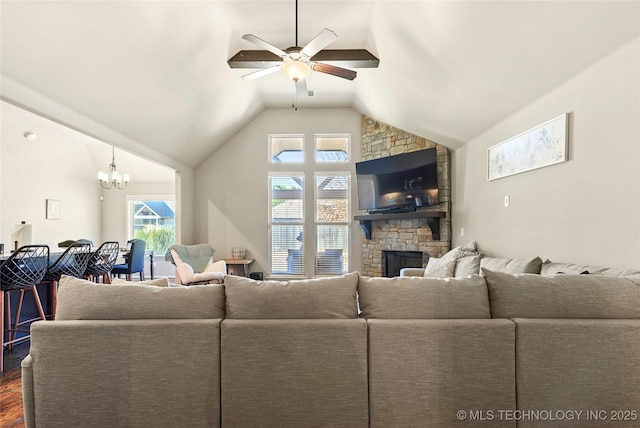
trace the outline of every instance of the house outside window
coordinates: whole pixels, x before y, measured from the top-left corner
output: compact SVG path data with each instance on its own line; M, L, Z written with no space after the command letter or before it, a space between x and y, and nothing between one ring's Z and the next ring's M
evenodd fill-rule
M128 197L128 239L142 239L146 241L146 250L152 250L158 254L164 254L169 246L175 243L175 199L166 197L160 199L133 197Z
M349 157L350 135L322 135L318 134L307 142L304 135L269 135L270 169L269 173L270 275L299 276L330 275L349 271L349 248L351 175L349 171Z

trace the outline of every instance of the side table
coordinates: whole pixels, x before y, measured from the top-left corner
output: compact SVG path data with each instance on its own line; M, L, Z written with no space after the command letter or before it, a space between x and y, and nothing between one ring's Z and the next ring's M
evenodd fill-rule
M247 277L249 276L249 264L253 263L254 259L221 259L224 260L227 266L227 274L229 274Z

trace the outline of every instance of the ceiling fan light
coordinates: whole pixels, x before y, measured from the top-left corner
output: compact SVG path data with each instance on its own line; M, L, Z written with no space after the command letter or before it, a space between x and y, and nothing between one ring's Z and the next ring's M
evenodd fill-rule
M307 77L310 73L311 69L309 64L301 61L296 60L292 60L284 63L282 68L286 75L291 79L295 81L301 80Z

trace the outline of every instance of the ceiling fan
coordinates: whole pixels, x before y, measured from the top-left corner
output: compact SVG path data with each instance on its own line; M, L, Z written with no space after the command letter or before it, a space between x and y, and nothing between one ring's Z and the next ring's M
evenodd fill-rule
M242 50L229 59L228 63L231 68L258 68L259 70L243 75L242 79L251 80L282 70L295 84L297 96L305 96L309 95L306 82L306 78L312 70L350 80L356 79L357 72L340 66L355 68L374 68L378 66L379 60L365 49L322 50L337 38L336 33L326 28L321 31L314 39L302 48L298 46L298 0L296 0L295 15L295 46L283 50L252 34L246 34L241 37L265 50Z

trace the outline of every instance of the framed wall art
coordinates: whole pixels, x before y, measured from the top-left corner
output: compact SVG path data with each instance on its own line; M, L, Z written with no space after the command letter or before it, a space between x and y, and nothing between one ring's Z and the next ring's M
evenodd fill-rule
M528 171L563 162L568 161L568 113L559 116L522 133L489 148L487 160L487 180L493 180Z

